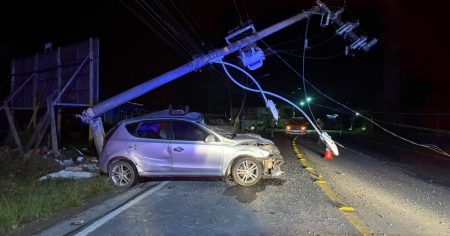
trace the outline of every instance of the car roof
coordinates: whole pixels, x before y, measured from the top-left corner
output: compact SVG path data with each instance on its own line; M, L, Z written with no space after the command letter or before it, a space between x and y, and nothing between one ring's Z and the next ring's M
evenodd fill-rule
M170 118L189 120L202 123L203 121L203 115L202 113L194 112L188 112L186 113L182 110L168 109L164 109L166 110L163 110L147 114L129 119L123 121L127 124L137 122L144 120L155 119L172 119Z

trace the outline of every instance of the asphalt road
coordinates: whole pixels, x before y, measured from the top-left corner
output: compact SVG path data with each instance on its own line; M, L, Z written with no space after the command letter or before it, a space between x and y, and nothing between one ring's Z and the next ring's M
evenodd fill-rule
M319 157L324 148L309 140L304 140L299 143L303 148L305 157L323 176L336 194L346 203L354 207L359 218L371 228L375 234L414 235L450 235L450 188L435 181L433 172L436 168L430 168L430 172L426 174L427 168L421 168L420 173L416 173L417 167L409 163L402 163L388 160L396 160L397 156L386 157L382 146L378 144L378 150L371 149L372 156L364 155L358 150L347 148L340 148L341 155L330 162ZM390 155L408 155L409 151L398 149ZM351 147L352 138L347 138L343 144ZM383 153L383 159L374 158L377 153ZM447 168L447 177L450 174Z
M341 155L331 160L322 159L324 147L311 140L297 138L296 144L312 169L306 170L298 160L298 155L293 151L292 140L282 135L277 135L274 140L284 156L286 162L282 168L285 174L279 177L262 179L257 185L250 187L231 186L219 179L166 179L162 182L151 180L152 189L116 214L87 222L82 231L76 231L81 235L250 235L355 235L365 233L407 235L450 235L450 189L415 176L404 169L348 149L341 149ZM315 173L327 186L316 183L310 172ZM351 207L356 211L347 212L338 208L343 205Z

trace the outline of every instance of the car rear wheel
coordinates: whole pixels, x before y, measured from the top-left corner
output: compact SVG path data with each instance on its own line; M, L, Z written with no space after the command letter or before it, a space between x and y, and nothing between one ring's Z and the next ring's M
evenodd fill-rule
M262 175L262 164L258 161L253 158L249 157L245 157L238 159L234 164L232 170L232 175L236 183L243 186L251 186L257 183L261 177Z
M113 183L115 186L123 188L127 188L132 186L136 183L138 178L138 174L136 168L133 164L128 161L121 160L119 161L114 162L110 165L109 172L109 178Z

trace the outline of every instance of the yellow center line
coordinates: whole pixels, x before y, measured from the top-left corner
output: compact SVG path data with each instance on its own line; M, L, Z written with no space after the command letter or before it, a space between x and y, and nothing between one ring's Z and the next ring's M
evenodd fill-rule
M304 156L296 145L296 141L297 137L295 137L292 143L295 154L296 153L300 163L305 170L310 174L310 176L314 181L322 190L329 199L337 205L337 207L340 211L349 221L355 228L357 230L363 235L374 235L373 231L369 228L370 227L357 217L354 208L346 204L340 199L337 196L333 191L326 183L327 182L320 177L317 173L314 168L312 168L303 156Z

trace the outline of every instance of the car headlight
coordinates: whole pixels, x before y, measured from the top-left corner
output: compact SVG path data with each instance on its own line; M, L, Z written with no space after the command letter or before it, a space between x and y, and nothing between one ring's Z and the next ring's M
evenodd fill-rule
M291 126L286 126L286 130L291 130Z

